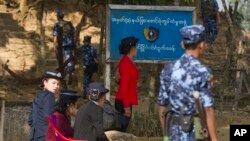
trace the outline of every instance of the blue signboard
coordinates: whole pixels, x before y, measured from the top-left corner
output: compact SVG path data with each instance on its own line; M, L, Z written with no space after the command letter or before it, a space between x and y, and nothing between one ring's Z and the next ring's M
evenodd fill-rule
M122 57L119 53L119 45L122 38L130 36L134 36L139 38L139 42L137 46L138 52L136 59L138 61L164 61L173 60L179 58L184 52L180 44L181 40L180 29L185 26L193 24L194 8L192 7L174 7L166 7L140 6L131 6L109 5L108 18L107 38L108 42L107 46L109 46L109 55L107 59L114 60L118 60Z

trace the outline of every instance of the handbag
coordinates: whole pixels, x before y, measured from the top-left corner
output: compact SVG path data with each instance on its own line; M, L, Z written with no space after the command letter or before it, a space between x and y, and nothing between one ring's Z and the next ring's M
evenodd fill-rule
M113 107L109 101L105 101L103 108L103 127L105 131L114 130L119 130L121 127L120 117L120 113Z

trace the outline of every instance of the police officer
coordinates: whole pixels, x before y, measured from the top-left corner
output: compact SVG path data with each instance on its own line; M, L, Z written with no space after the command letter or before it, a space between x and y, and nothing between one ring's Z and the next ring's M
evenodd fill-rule
M42 84L43 88L33 100L31 112L29 116L28 122L31 128L30 129L30 141L45 141L46 130L47 130L48 125L47 121L47 117L54 112L55 106L55 97L54 95L59 92L60 87L60 83L62 79L62 75L58 72L48 71L44 73L44 80L43 78Z
M214 107L214 101L212 97L211 88L210 78L211 74L210 69L201 63L198 59L202 54L204 50L205 46L205 41L204 36L205 28L201 25L194 25L190 26L184 27L181 30L181 35L184 37L181 43L183 48L185 49L185 54L181 56L181 58L165 66L161 73L160 78L160 89L159 93L158 100L160 119L163 129L168 131L169 136L164 137L165 140L178 141L195 141L195 131L194 127L192 123L192 117L196 111L195 101L193 95L194 91L200 91L200 98L202 105L205 109L206 116L209 133L212 141L217 141L215 126ZM164 117L163 112L167 106L171 106L172 113L172 121L164 121ZM180 122L185 117L191 117L187 125ZM190 128L184 128L185 125Z
M205 38L208 43L213 43L216 39L218 33L217 24L217 23L220 24L220 16L218 11L219 9L218 5L216 0L201 0L201 10L202 14L203 24L205 28L205 32L206 34Z
M98 57L97 50L93 47L91 45L91 38L93 37L86 35L88 36L84 36L84 38L83 43L84 43L82 47L81 46L83 59L84 77L83 84L84 93L83 95L85 99L87 95L87 94L86 90L91 82L91 81L93 74L94 73L98 71L98 63L99 59Z
M57 13L57 17L58 21L54 26L53 30L54 42L55 43L57 47L57 51L56 51L59 64L59 66L62 66L63 64L63 55L60 54L60 53L63 49L66 61L68 59L69 59L73 52L75 44L75 29L70 21L65 21L64 18L64 12L62 11L58 11ZM74 70L74 67L73 62L69 62L67 65L67 72L69 75L69 79L73 78L72 77L72 74ZM71 82L71 80L68 81ZM61 47L63 48L60 48Z

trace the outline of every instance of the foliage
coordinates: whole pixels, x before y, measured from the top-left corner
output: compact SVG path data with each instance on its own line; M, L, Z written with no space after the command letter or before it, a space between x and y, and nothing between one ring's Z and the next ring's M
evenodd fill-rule
M233 19L236 25L240 25L244 30L250 31L250 13L249 15L250 9L250 0L228 0L229 5L229 9L233 9L232 13L233 11L237 11L235 13L234 19ZM236 7L234 6L237 5Z
M180 3L193 3L196 1L194 0L113 0L112 3L113 4L119 4L136 5L170 5L174 3L176 1L178 1ZM110 2L110 0L83 0L84 3L93 4L101 3L106 4Z
M162 135L162 133L160 123L158 114L157 112L141 113L138 112L134 113L129 126L129 132L132 133L137 136L142 137L158 137Z

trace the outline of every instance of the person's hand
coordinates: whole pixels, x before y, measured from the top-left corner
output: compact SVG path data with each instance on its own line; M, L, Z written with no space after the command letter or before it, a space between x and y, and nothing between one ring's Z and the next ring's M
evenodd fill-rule
M79 110L75 108L73 114L73 116L76 116L78 111Z
M125 111L124 116L128 118L131 118L131 112L130 108L126 108L124 109Z
M169 137L168 136L164 136L163 139L163 141L169 141Z
M139 110L139 107L137 106L133 106L136 112L140 111Z
M76 108L76 104L73 104L69 106L69 112L71 116L76 116L78 111L77 106Z
M72 108L72 116L74 116L75 117L78 111L78 109L74 108Z

